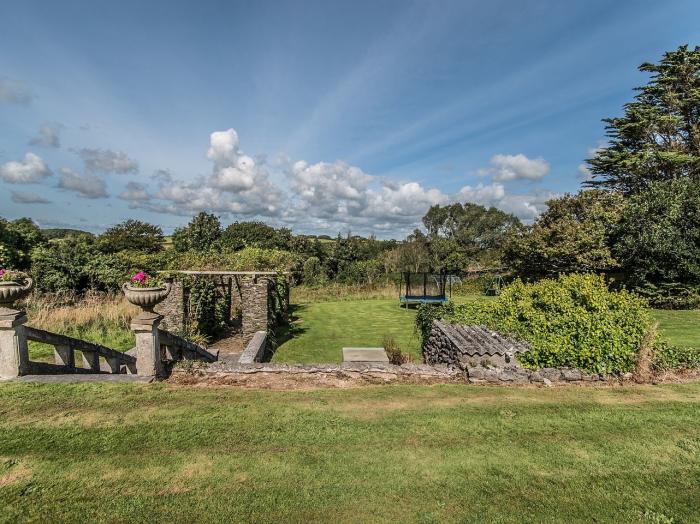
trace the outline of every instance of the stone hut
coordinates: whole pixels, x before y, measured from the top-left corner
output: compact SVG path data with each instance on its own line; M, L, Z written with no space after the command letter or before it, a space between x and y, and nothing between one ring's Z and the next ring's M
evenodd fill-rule
M274 326L278 316L286 316L289 302L289 285L285 278L281 289L276 283L279 274L275 272L195 271L179 271L180 275L201 279L207 279L214 282L219 292L230 298L231 309L228 317L232 319L240 315L240 330L244 343L248 343L257 331L267 331ZM187 283L190 279L174 277L171 292L165 300L155 308L164 318L161 325L168 330L177 332L185 327L190 317L189 305L190 289Z
M524 342L508 338L498 333L481 326L450 325L434 320L430 336L423 349L425 360L427 364L446 364L456 366L461 368L478 366L491 367L508 367L519 366L515 354L528 351L530 347Z

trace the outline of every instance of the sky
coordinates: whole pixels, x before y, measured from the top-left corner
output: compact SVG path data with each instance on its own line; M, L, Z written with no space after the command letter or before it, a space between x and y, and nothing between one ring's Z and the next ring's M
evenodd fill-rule
M696 0L474 1L179 1L0 1L0 216L11 219L29 215L43 227L69 227L99 232L130 217L159 224L168 234L202 210L219 215L224 225L237 220L260 220L298 232L335 235L339 232L400 239L413 230L431 205L466 201L499 208L530 222L542 212L548 199L578 190L588 174L584 161L606 142L602 118L616 116L648 77L636 67L684 44L700 45L700 2Z

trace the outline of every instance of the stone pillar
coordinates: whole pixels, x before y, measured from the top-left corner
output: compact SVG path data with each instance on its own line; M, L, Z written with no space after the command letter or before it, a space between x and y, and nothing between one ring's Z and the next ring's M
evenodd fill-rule
M244 343L248 343L257 331L267 331L268 327L268 287L269 283L267 278L250 275L246 275L241 278L242 312L242 331Z
M160 304L156 306L157 313L163 317L162 325L164 329L174 332L180 332L184 329L187 318L186 303L188 298L188 294L181 280L173 280L171 290L167 297Z
M27 317L24 312L0 307L0 378L12 378L29 373L29 360L27 340L24 325L27 321Z
M164 375L160 349L159 330L159 325L163 317L159 315L150 315L142 314L132 320L130 327L135 334L136 344L135 350L136 364L136 374L142 376L152 376L161 377Z

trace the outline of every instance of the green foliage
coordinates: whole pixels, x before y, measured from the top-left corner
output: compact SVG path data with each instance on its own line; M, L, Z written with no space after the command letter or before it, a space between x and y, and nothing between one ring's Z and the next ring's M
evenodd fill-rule
M548 208L533 224L509 235L504 254L504 261L521 277L528 278L556 277L560 274L576 272L610 272L619 266L611 251L612 238L624 208L624 201L620 195L600 190L589 190L547 201Z
M95 236L89 232L75 229L63 228L48 228L40 230L47 240L63 239L69 236L83 236L91 238Z
M472 203L444 205L433 205L422 219L426 229L431 253L431 266L435 269L461 270L473 263L492 264L498 261L505 236L511 231L521 225L518 218L493 207L488 208Z
M652 369L657 372L661 372L679 370L691 370L700 369L700 348L684 347L671 345L665 342L660 342L654 348L654 353L652 361Z
M301 261L298 256L286 251L264 249L251 247L239 251L215 250L205 252L193 251L165 253L165 269L176 270L218 270L241 271L287 271L301 266Z
M697 307L700 303L700 181L687 178L650 183L648 188L630 197L618 228L619 241L614 246L615 256L621 260L629 285L648 297L654 306L669 307Z
M190 317L194 322L196 331L207 337L215 337L225 329L230 309L230 297L218 292L215 283L208 279L193 279L190 285L189 307Z
M640 87L634 101L625 105L625 113L623 117L604 119L610 143L607 147L600 149L589 162L594 178L589 185L617 190L627 194L639 193L656 181L688 177L698 180L700 176L700 46L690 51L687 45L665 54L659 64L644 63L639 69L652 75L647 85Z
M115 253L127 250L139 251L149 253L155 253L163 250L163 233L160 227L144 222L138 220L130 219L108 229L98 237L97 242L99 249L105 253Z
M327 283L327 276L323 267L318 257L311 256L305 261L303 267L303 281L305 285L312 286L319 286Z
M109 291L119 291L123 283L137 271L142 270L154 275L164 265L162 254L131 251L123 251L113 254L104 254L91 236L68 236L32 250L32 267L31 272L35 279L39 290L45 292L74 292L81 293L88 290Z
M31 259L30 254L32 248L46 244L47 241L38 226L29 218L21 218L10 222L4 219L0 218L0 267L18 269L24 270L29 269Z
M222 245L232 250L238 250L248 247L255 247L267 249L290 249L292 238L291 230L284 228L277 229L262 222L258 221L251 221L247 222L235 222L227 227L222 234L221 241Z
M173 247L176 251L181 252L190 250L199 251L206 251L217 245L222 233L220 221L216 215L201 212L191 220L188 225L182 228L177 228L172 236Z
M442 318L448 322L487 326L492 329L528 341L532 350L519 356L523 365L534 368L567 366L598 373L621 373L633 370L636 355L643 338L652 323L645 301L626 291L610 292L601 276L572 274L562 276L555 280L544 279L530 285L518 280L503 289L497 300L489 304L461 306L443 311L419 312L419 317L423 316L417 326L425 338L431 319Z

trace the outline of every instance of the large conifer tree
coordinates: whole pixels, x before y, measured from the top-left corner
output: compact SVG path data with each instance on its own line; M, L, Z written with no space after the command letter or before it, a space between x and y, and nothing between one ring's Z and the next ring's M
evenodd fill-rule
M588 160L593 177L586 185L620 191L626 194L633 194L643 190L655 181L676 179L680 177L700 178L700 45L691 51L687 45L665 54L659 64L644 63L638 68L653 75L647 85L636 89L638 93L634 101L625 105L624 117L604 119L610 145L598 151L594 158Z

